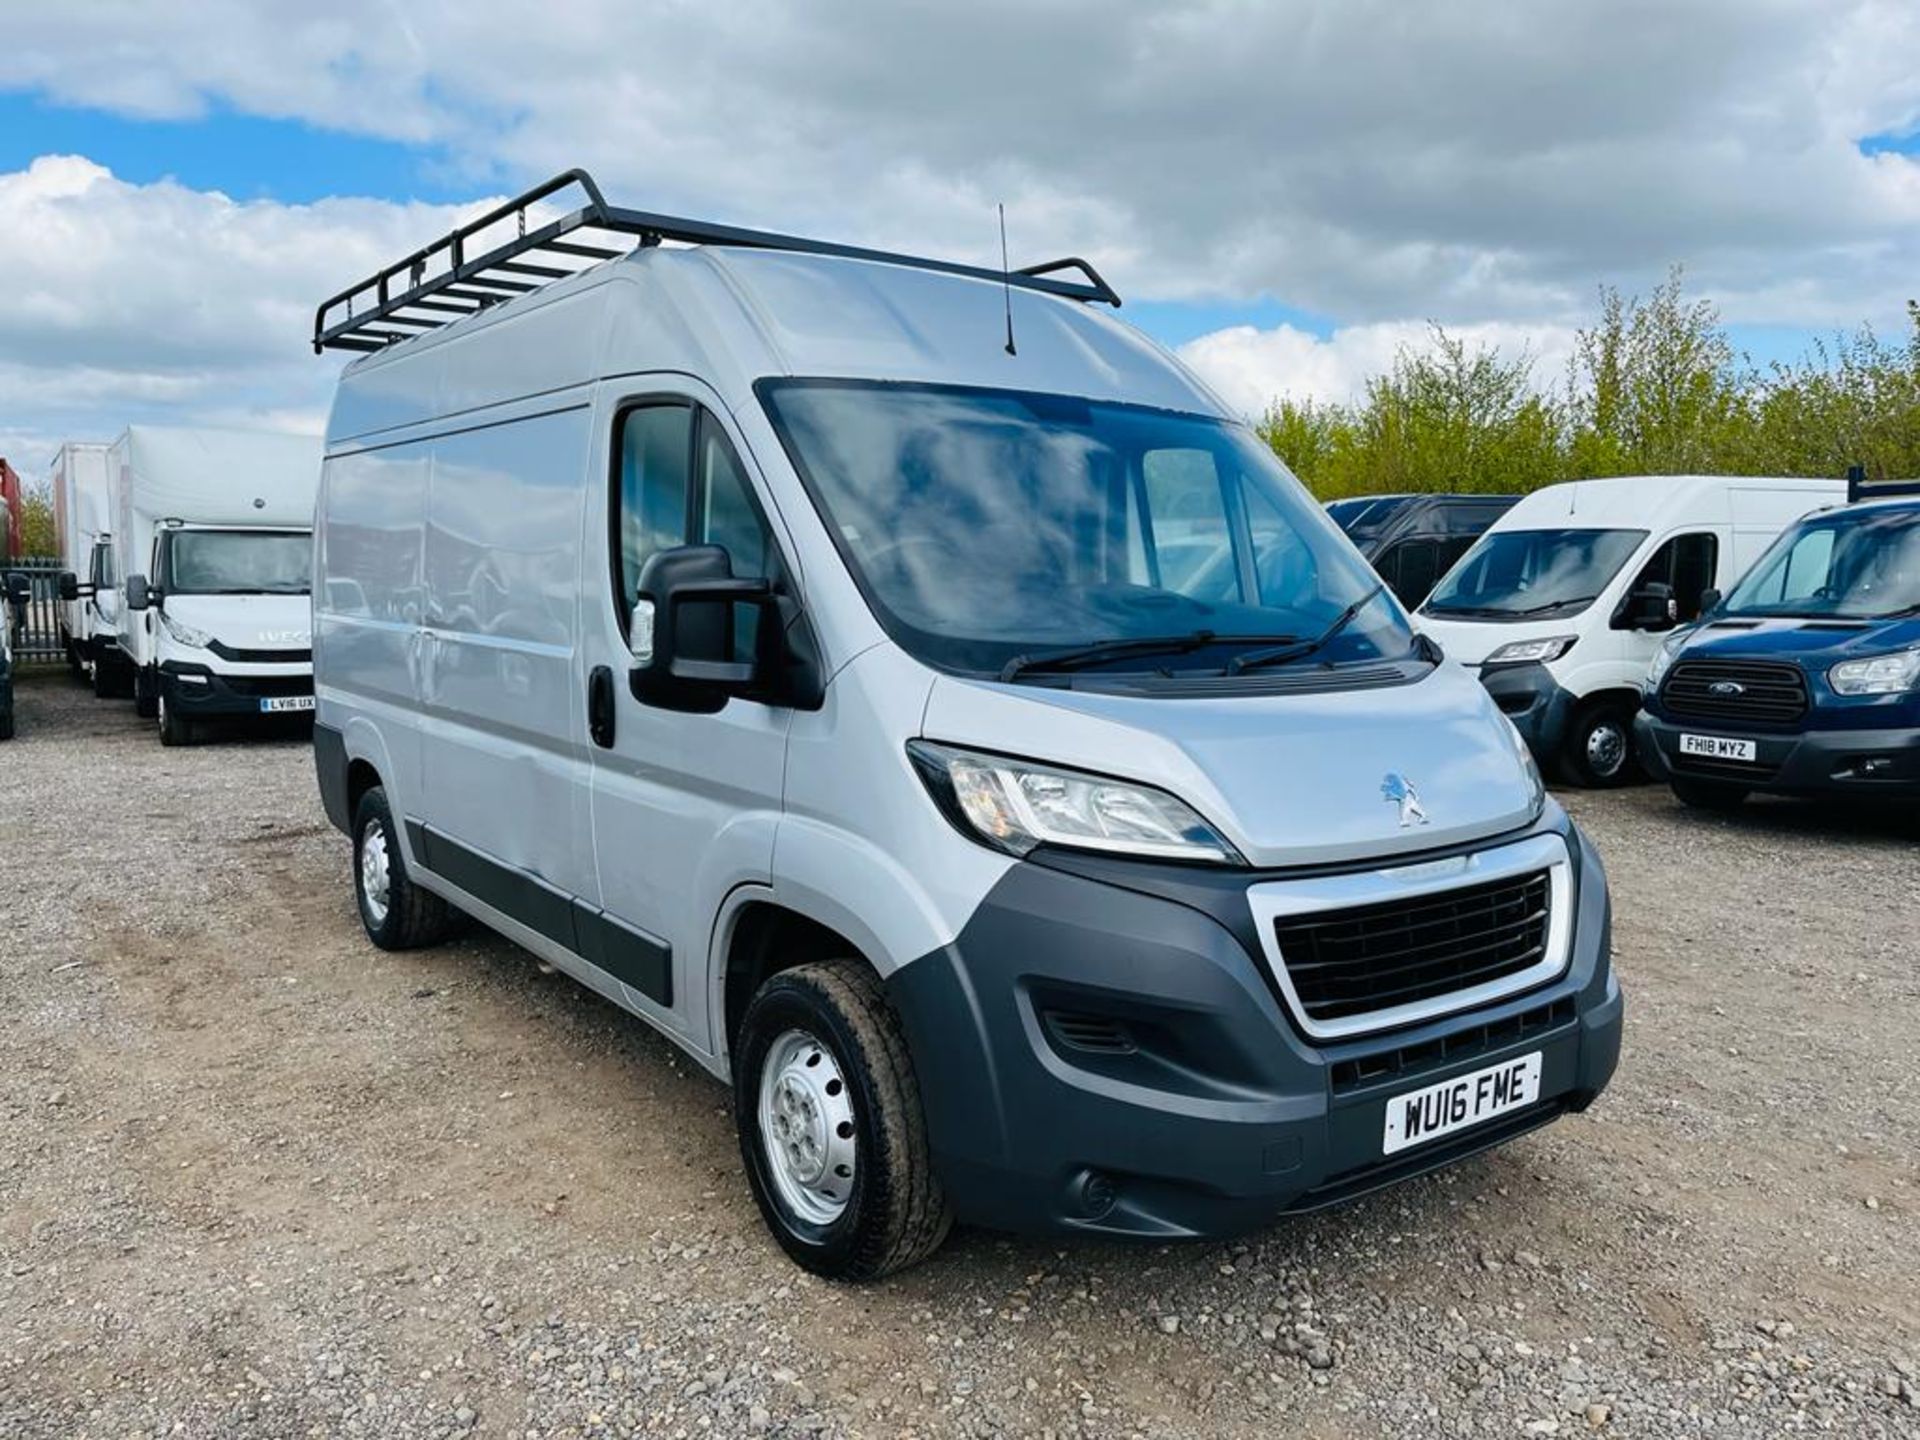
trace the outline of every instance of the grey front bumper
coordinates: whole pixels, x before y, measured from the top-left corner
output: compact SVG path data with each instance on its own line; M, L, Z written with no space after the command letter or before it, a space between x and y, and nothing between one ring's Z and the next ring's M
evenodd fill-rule
M1012 868L954 943L900 968L888 983L908 1033L937 1165L958 1217L990 1228L1158 1239L1217 1236L1252 1229L1285 1212L1317 1208L1444 1165L1589 1104L1607 1084L1618 1059L1623 1005L1610 968L1610 904L1603 872L1593 849L1569 826L1576 882L1570 962L1559 978L1491 1006L1383 1034L1317 1045L1299 1033L1241 922L1197 889L1156 894L1032 859ZM1386 1107L1392 1097L1537 1050L1543 1053L1541 1096L1529 1109L1389 1158L1381 1153ZM1102 1022L1126 1034L1125 1049L1103 1040Z

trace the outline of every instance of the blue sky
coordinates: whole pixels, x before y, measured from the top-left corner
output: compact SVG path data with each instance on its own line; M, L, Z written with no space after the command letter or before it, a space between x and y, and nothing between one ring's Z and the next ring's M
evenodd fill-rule
M582 163L628 203L867 243L986 260L995 204L1006 203L1015 260L1084 253L1127 295L1123 316L1177 350L1235 406L1254 414L1281 394L1345 400L1436 321L1472 342L1533 355L1541 384L1554 384L1603 284L1642 294L1684 264L1689 294L1714 301L1736 347L1761 364L1800 357L1812 338L1868 323L1896 335L1920 271L1920 6L1884 0L1754 6L1749 0L1542 0L1468 7L1415 7L1379 0L1273 0L1254 8L1186 0L1115 10L1094 0L975 0L969 7L688 5L671 0L573 0L521 25L495 0L195 0L182 6L13 6L0 63L0 263L13 292L0 311L0 455L48 454L59 439L161 418L311 429L322 423L334 372L298 343L315 300L444 232L471 205Z

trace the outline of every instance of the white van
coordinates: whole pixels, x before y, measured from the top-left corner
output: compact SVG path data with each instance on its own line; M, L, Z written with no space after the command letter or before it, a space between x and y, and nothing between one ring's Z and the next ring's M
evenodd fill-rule
M647 1021L732 1087L748 1181L779 1244L820 1274L872 1277L928 1254L954 1217L993 1227L1165 1241L1242 1230L1443 1165L1589 1104L1613 1073L1622 1025L1603 870L1480 685L1425 644L1346 538L1252 431L1161 348L1094 308L1118 297L1082 263L1009 274L613 209L574 171L326 303L314 343L355 349L332 410L315 536L316 769L326 813L352 840L358 910L373 943L392 949L434 941L457 906ZM548 223L515 212L575 185L587 202Z
M62 571L58 578L60 602L57 611L61 642L70 668L78 675L92 662L97 634L110 634L113 627L101 625L90 587L97 565L96 551L109 550L111 495L108 446L103 443L67 442L61 445L53 463L52 480L56 537Z
M104 663L130 677L139 714L158 720L161 741L168 745L194 743L204 719L311 713L311 522L321 454L318 440L283 434L135 426L114 443L110 461L114 492L113 548L120 582L113 607L117 628Z
M1845 499L1844 480L1696 476L1638 476L1562 482L1528 494L1500 518L1441 580L1417 613L1417 626L1480 678L1543 763L1573 783L1600 787L1623 783L1634 775L1633 728L1643 679L1666 631L1699 618L1704 593L1728 588L1787 526L1809 511Z

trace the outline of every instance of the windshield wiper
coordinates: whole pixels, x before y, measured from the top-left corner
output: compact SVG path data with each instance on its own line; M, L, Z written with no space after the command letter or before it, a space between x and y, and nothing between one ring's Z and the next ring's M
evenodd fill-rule
M1270 648L1243 653L1235 656L1226 666L1226 674L1237 675L1255 669L1290 663L1317 652L1339 634L1359 613L1385 590L1385 583L1376 584L1361 597L1343 610L1318 636L1306 641L1283 642Z
M1083 645L1014 656L1001 668L998 677L1003 682L1013 680L1024 674L1043 672L1066 672L1103 661L1141 656L1186 654L1218 642L1250 640L1280 644L1299 644L1303 637L1279 635L1246 636L1221 634L1211 629L1198 629L1183 635L1118 637Z

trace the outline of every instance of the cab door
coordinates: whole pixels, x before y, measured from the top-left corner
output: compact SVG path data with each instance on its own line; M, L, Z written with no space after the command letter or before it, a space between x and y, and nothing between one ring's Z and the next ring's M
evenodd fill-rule
M686 544L718 544L728 549L736 577L772 576L784 565L755 473L714 396L684 376L605 386L596 409L604 503L590 507L588 554L596 560L582 587L582 625L592 757L591 812L601 909L578 920L582 955L620 980L630 1003L706 1053L715 1047L709 1028L708 959L716 918L728 895L741 884L768 883L782 796L789 710L735 697L714 715L689 714L648 706L633 695L628 628L641 567L656 551Z

